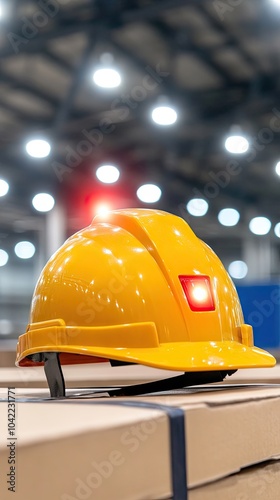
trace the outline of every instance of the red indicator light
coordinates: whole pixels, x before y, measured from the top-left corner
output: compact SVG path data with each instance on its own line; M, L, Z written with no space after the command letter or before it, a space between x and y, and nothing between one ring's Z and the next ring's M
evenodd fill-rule
M191 310L196 312L201 311L211 311L215 310L215 306L213 296L210 280L208 276L197 275L193 276L180 275L179 278Z

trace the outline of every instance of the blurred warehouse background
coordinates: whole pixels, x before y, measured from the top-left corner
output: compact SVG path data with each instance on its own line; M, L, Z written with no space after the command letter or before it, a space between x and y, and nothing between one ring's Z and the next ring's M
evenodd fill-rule
M238 286L245 313L255 328L257 343L274 347L280 344L280 294L277 295L280 270L280 0L0 0L0 327L0 339L15 338L25 331L33 289L39 273L46 261L68 236L88 224L96 213L109 209L139 206L166 210L185 218L197 234L216 251Z

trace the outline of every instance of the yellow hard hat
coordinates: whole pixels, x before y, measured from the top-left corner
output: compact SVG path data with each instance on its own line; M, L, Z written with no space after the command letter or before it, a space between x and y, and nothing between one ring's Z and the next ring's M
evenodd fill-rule
M181 218L162 211L142 209L112 211L95 217L91 225L70 237L48 262L42 272L35 289L31 307L30 322L25 333L19 337L16 364L20 366L47 364L51 353L56 353L61 364L67 364L113 360L129 363L137 363L158 368L188 372L202 372L221 371L225 374L240 368L274 366L275 358L262 349L254 347L252 326L245 324L238 296L233 283L221 262L213 251L195 235L186 222Z

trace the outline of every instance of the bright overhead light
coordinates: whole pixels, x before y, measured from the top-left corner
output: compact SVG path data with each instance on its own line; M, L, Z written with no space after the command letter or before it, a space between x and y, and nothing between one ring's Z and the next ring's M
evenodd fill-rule
M8 261L9 257L8 253L5 250L1 249L0 250L0 267L2 267L6 265Z
M268 218L264 217L256 217L251 220L249 224L249 228L251 232L257 235L265 235L270 231L271 227L271 222Z
M225 208L220 211L218 215L218 219L219 221L222 225L230 227L231 226L235 226L238 222L240 218L240 213L235 209L229 208Z
M186 207L188 211L191 215L199 217L199 216L203 216L207 213L208 209L209 206L207 201L201 198L193 198L187 203Z
M7 16L9 12L9 6L10 8L9 4L8 6L9 2L5 2L5 0L4 1L4 2L1 2L0 7L0 19L5 19ZM5 3L7 4L5 6Z
M177 121L177 113L174 108L173 108L169 106L158 106L153 109L152 113L152 117L153 121L159 125L165 126L173 124Z
M162 193L161 189L156 185L152 184L147 184L140 186L137 191L137 196L140 200L141 201L147 203L153 203L158 202L160 198Z
M44 158L48 156L51 150L51 148L50 144L46 140L40 139L33 139L35 140L30 140L26 145L26 150L28 154L32 157L37 158Z
M0 180L0 197L4 196L8 193L9 189L9 185L5 180L1 179Z
M274 228L274 232L277 237L280 238L280 223L277 223Z
M280 176L280 161L278 161L275 167L275 171L278 176Z
M18 257L22 259L27 259L32 258L35 253L35 247L31 242L27 241L21 241L15 245L14 251L17 256Z
M32 200L32 204L35 209L40 212L47 212L51 211L55 204L55 202L54 197L47 193L38 193L38 194L34 196Z
M244 136L240 135L232 135L227 138L225 142L225 147L228 152L235 154L242 154L246 153L249 148L249 143L247 139Z
M119 169L116 167L112 165L103 165L98 168L96 172L96 176L101 182L110 184L111 183L115 183L119 179L120 173Z
M10 19L12 15L13 10L12 12L13 5L10 5L13 3L8 0L0 0L0 21L4 20L5 21L9 21L9 17Z
M238 260L236 261L231 262L228 268L229 274L235 279L242 279L246 276L248 272L248 268L247 264L244 261Z
M113 88L118 87L121 83L121 77L118 71L112 68L100 68L94 72L93 79L94 83L99 86L105 88Z

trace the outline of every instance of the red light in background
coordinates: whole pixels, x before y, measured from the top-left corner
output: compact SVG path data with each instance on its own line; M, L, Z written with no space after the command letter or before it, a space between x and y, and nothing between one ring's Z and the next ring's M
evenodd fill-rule
M203 311L211 311L215 310L215 306L213 296L210 280L208 276L197 275L193 276L180 275L179 278L183 289L191 310L196 312Z
M100 202L93 206L93 216L107 213L108 211L112 210L112 206L109 205L111 204L104 202Z

